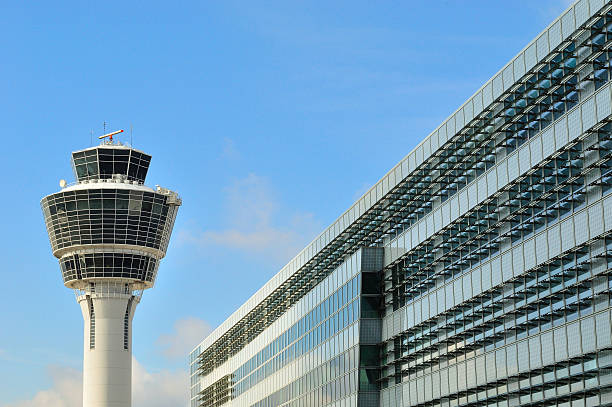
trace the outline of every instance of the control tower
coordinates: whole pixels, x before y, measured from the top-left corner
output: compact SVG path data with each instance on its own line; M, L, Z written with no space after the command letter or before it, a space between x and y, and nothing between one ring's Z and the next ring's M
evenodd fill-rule
M159 187L154 190L144 185L151 156L120 143L113 142L112 134L99 137L104 140L101 145L72 153L72 165L77 181L71 186L60 180L61 191L44 197L41 203L54 257L58 258L65 286L74 289L84 320L83 407L130 407L131 403L132 317L144 290L153 286L161 260L165 255L181 199L176 192Z

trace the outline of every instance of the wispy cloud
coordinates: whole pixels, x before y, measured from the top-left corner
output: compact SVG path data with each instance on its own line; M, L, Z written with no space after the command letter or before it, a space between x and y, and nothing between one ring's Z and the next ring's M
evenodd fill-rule
M48 367L48 374L52 382L52 388L43 390L36 393L32 399L4 405L4 407L82 407L82 371L64 366L53 365Z
M135 359L133 359L132 374L132 391L133 407L149 407L188 406L189 400L189 378L186 370L167 370L163 369L155 372L148 371Z
M185 358L188 353L212 331L212 327L206 322L197 318L190 317L181 319L175 322L172 334L164 334L159 337L157 344L163 354L170 359Z
M228 137L224 137L222 141L222 146L220 158L228 160L237 160L241 158L240 152L237 148L234 140Z
M178 231L178 240L184 244L190 244L203 249L212 249L216 247L221 247L250 253L271 260L276 263L287 261L298 253L321 229L321 224L315 218L313 214L294 211L283 206L266 178L250 173L247 177L237 180L225 189L225 215L227 227L221 229L185 230Z
M189 396L189 377L186 369L169 370L165 369L154 370L144 366L132 357L132 407L162 407L175 406L179 407L188 406ZM52 365L47 367L47 373L52 383L51 388L40 390L30 399L2 405L2 407L83 407L82 400L83 389L82 378L82 370L60 365ZM162 334L157 341L159 351L169 358L185 358L188 352L200 341L212 331L210 325L199 319L190 317L176 320L172 334Z
M184 370L168 370L164 369L153 372L148 370L133 358L132 363L132 393L133 407L160 407L175 406L179 407L188 405L188 373ZM64 366L49 366L48 373L53 382L51 388L38 391L32 399L2 405L4 407L83 407L82 398L82 371Z

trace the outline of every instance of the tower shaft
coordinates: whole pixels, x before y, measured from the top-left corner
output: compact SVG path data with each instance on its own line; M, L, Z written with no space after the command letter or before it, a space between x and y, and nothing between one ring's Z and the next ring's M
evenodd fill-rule
M131 407L131 379L132 363L131 340L131 326L135 308L139 301L139 297L133 294L128 284L102 283L92 283L77 299L82 311L84 322L83 407Z

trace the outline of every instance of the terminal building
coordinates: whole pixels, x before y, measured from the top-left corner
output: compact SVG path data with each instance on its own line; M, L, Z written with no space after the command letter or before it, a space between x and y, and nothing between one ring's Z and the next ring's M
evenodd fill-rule
M194 349L189 358L191 377L191 407L432 406L612 406L612 324L611 320L612 258L612 111L611 107L612 3L604 0L578 0L322 233Z

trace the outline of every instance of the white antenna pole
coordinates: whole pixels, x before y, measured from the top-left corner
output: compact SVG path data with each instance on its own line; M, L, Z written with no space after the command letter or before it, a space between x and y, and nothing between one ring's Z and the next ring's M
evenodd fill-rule
M130 145L133 149L133 126L134 125L130 124Z

